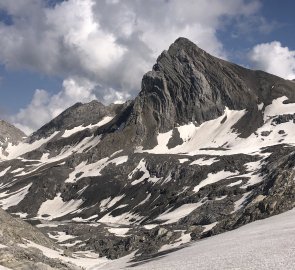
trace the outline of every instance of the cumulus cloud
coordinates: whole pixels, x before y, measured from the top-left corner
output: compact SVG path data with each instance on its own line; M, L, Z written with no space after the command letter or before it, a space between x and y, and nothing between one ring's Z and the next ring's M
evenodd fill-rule
M14 1L0 0L0 10L5 11L10 18L11 24L0 23L0 61L7 69L27 69L51 76L58 76L64 79L64 85L71 78L80 78L91 83L91 91L85 90L89 98L95 97L105 102L119 102L136 94L140 89L141 78L144 73L150 70L157 56L173 42L178 36L185 36L214 55L226 58L227 54L217 36L217 31L221 29L232 20L242 17L247 20L248 16L256 13L260 7L259 1L253 0L186 0L182 1L174 0L152 0L146 1L122 0L69 0L65 1L37 0L22 0ZM53 108L47 109L46 117L39 121L39 125L56 115L52 112L66 108L62 104L69 104L74 101L66 94L66 86L63 85L61 92L54 96L46 95L45 90L37 90L31 102L27 108L21 110L16 117L19 123L32 129L38 126L35 119L25 120L31 116L30 112L32 108L43 110L41 106L35 104L41 96L45 103ZM56 110L57 97L69 98L67 102L62 102L60 108ZM77 93L79 99L81 93ZM84 88L89 89L89 85Z
M111 88L107 89L100 89L101 86L85 78L73 77L69 77L63 81L62 88L57 94L51 95L44 89L37 89L30 103L27 107L22 109L15 115L11 116L9 120L22 130L27 134L30 134L37 129L58 115L67 108L78 102L85 103L97 99L105 103L122 103L130 97L130 94L126 92L119 92Z
M89 102L97 98L93 92L95 85L91 82L85 79L77 78L67 78L63 83L61 91L54 95L50 95L46 90L41 89L37 89L35 92L31 102L26 108L20 110L16 115L12 116L10 120L27 134L31 133L38 128L55 117L67 108L77 102Z
M281 77L288 79L295 79L295 51L291 50L287 47L283 47L281 43L277 41L272 41L274 42L260 44L256 45L249 53L249 58L255 68L263 70Z
M164 0L137 1L129 0L122 1L98 0L70 0L61 2L54 5L45 5L46 1L38 0L26 0L12 1L0 0L0 9L4 10L12 17L13 25L0 24L1 45L0 61L10 68L27 68L50 75L86 77L108 87L119 90L138 91L141 76L150 68L158 54L165 49L179 36L185 36L215 55L226 56L222 46L215 33L222 25L222 19L226 16L230 18L255 13L259 7L258 1L235 0L220 1L192 0L181 1L175 0L168 1Z

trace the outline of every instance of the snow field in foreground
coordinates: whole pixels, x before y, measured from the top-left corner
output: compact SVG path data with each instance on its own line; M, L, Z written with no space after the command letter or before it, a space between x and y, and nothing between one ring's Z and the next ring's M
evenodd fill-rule
M288 270L295 269L295 209L285 213L248 224L236 230L224 233L195 243L188 247L162 257L134 267L127 267L127 269L140 270L148 270L152 269L157 270L176 270L180 269L193 270L237 269L241 270L262 269L274 270L281 269ZM104 267L105 270L116 269L111 267Z

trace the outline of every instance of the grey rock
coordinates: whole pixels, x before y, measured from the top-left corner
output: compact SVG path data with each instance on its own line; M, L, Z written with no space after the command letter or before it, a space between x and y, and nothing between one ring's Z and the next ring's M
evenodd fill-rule
M2 154L7 155L6 151L5 151L9 143L15 145L22 141L23 141L26 136L22 131L11 124L3 120L0 120L0 153L2 150Z
M1 209L0 210L0 244L5 247L0 248L0 265L13 269L26 270L26 269L47 270L57 269L66 270L71 269L79 270L80 268L72 264L63 262L57 259L48 258L39 250L35 248L27 248L23 246L29 241L47 248L56 250L61 248L43 234L37 229L22 220L12 217Z
M225 155L208 155L206 151L217 150L210 147L202 148L202 155L153 154L137 151L138 147L149 149L156 145L158 132L172 131L172 135L167 145L170 149L184 143L176 127L193 122L197 126L209 120L215 119L223 114L226 106L232 110L246 110L245 115L232 128L242 139L252 135L261 136L261 140L271 137L269 131L260 132L256 130L264 124L263 115L265 108L277 98L285 95L290 103L295 102L295 92L294 83L261 71L252 71L209 55L187 39L180 38L161 54L152 70L143 77L141 93L133 100L121 105L105 106L97 102L86 104L76 104L45 125L28 138L26 142L33 142L41 138L47 138L56 131L56 135L38 148L22 155L22 159L7 160L0 163L0 171L6 170L4 175L0 178L0 191L4 194L13 194L30 185L27 195L18 203L7 208L10 213L28 213L27 221L38 226L37 214L42 204L59 196L67 206L79 201L78 211L70 211L53 219L61 224L55 228L50 226L39 228L45 233L56 234L61 231L73 236L82 242L75 245L71 239L65 243L74 245L73 250L94 250L102 256L113 259L129 254L133 251L137 251L136 260L154 256L163 245L179 242L183 233L196 240L236 228L252 221L286 211L294 206L294 145L278 144L260 149L263 154L269 154L268 159L256 153L229 154L226 143L218 147ZM199 205L192 212L170 223L158 217L187 205ZM110 225L100 222L105 217L121 220L129 229L128 234L123 236L108 231ZM231 172L233 176L202 187L197 193L193 189L210 175L223 171ZM106 116L114 116L113 120L103 126L94 128L86 128L67 137L62 137L65 130L82 125L86 126L97 123ZM284 123L294 121L294 111L289 114L275 116L270 120L272 125L282 127ZM93 164L91 174L79 172L69 178L78 166L87 166ZM259 176L263 179L251 185L247 184L251 175ZM261 162L258 168L254 170L247 167L249 162ZM123 163L110 162L117 157L122 158L128 156L128 160ZM216 160L206 165L193 161L214 159ZM40 160L45 155L52 159L46 162ZM144 168L137 169L141 161L145 161ZM216 223L217 225L204 231L205 227ZM154 229L147 229L145 225L155 225ZM257 109L260 103L264 103L263 109ZM50 218L50 213L45 213L43 218ZM237 207L238 202L244 198L243 203ZM280 127L282 140L285 135ZM228 120L223 118L221 124ZM13 171L22 169L21 173Z

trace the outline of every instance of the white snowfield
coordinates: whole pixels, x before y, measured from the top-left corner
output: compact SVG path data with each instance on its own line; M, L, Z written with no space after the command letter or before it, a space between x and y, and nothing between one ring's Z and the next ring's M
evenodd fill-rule
M87 129L91 129L95 127L99 127L104 125L111 121L114 117L108 116L107 116L102 119L102 120L95 124L91 124L87 126L79 125L81 126L73 127L75 128L65 130L62 136L63 137L69 137L74 134L80 131Z
M30 186L31 188L32 183L14 192L9 193L5 192L0 192L0 207L5 210L7 210L9 207L14 206L20 203L25 197L28 194L29 190Z
M248 224L238 229L205 239L194 243L189 246L182 249L142 263L135 266L130 262L133 257L134 253L120 259L112 261L102 258L97 254L90 252L73 253L73 257L64 256L61 251L51 249L41 246L29 241L24 247L34 247L42 251L45 256L51 258L57 258L65 262L69 262L88 270L94 270L98 269L109 270L129 269L134 270L177 270L181 269L188 270L214 270L227 269L250 270L279 270L277 269L291 270L295 269L295 209L282 214ZM181 237L174 247L187 243L189 235L182 233ZM119 229L113 233L119 233L123 235L127 233L127 229ZM171 248L171 246L166 247L162 247L162 251ZM214 227L216 224L210 224L210 228Z
M31 144L24 142L15 145L10 142L5 150L9 155L5 155L0 148L0 160L7 160L16 158L26 153L36 150L44 144L48 142L56 136L62 133L61 137L65 138L85 129L91 129L99 127L104 125L111 121L115 116L105 116L100 122L86 126L79 126L69 130L61 131L56 131L51 135L49 137L38 140ZM46 153L41 159L41 161L46 162L50 161L51 162L64 158L70 155L70 154L79 150L82 151L88 147L92 147L96 145L100 140L99 136L95 138L91 137L90 138L86 138L70 151L64 151L65 153L56 158L49 160ZM94 139L98 138L98 140Z
M83 202L82 198L78 200L73 200L66 202L65 203L61 197L61 196L60 192L54 199L45 201L41 206L39 210L37 215L39 218L51 220L68 214L73 212L76 211ZM46 218L42 217L42 215L46 215Z
M248 224L236 230L228 232L202 240L180 250L131 268L131 263L125 265L125 268L119 266L119 259L112 267L112 263L101 268L107 270L123 269L144 270L178 270L182 269L187 270L219 270L224 269L247 270L258 270L256 269L275 270L281 269L288 270L295 270L295 209L285 213Z
M99 254L91 252L92 251L86 251L74 252L71 257L69 257L65 256L62 250L56 250L48 248L27 240L27 244L19 244L20 247L27 248L35 248L41 251L45 257L49 258L58 259L63 262L68 262L87 270L93 269L98 269L98 267L105 264L105 263L109 261L105 258L101 258L100 259Z
M231 176L234 176L240 174L237 172L233 172L235 173L228 171L221 171L214 174L213 173L209 173L206 179L202 181L194 188L194 192L198 192L201 188L206 186L209 185L213 184L217 182L227 178Z
M132 179L133 175L137 172L143 172L143 175L138 179L134 180L131 184L132 185L136 185L145 180L146 178L149 182L153 182L154 183L161 179L150 175L150 173L147 169L146 167L146 163L144 159L142 159L139 163L138 165L128 176L129 179Z
M233 127L246 113L246 110L237 111L226 108L223 115L215 119L202 123L199 127L192 123L177 127L183 142L181 145L169 149L167 145L173 134L172 130L165 133L159 133L157 139L158 145L152 149L143 151L141 147L137 148L137 152L145 152L157 154L177 154L196 155L201 154L230 155L238 153L246 153L250 154L258 151L263 147L265 147L280 143L284 143L294 145L295 130L293 121L291 121L277 125L271 125L272 119L276 116L286 114L293 114L295 111L295 103L283 104L289 99L284 96L274 100L271 104L265 107L264 116L264 125L257 130L255 135L253 134L247 138L240 138ZM269 132L269 136L263 136L261 132ZM209 150L205 148L216 148L213 150ZM279 133L282 129L285 133Z
M164 224L169 224L174 223L190 214L192 212L204 204L206 202L197 202L199 203L184 204L174 210L170 212L169 211L170 209L165 212L156 218L158 220L166 220Z
M110 158L104 158L94 163L89 163L88 165L86 161L81 162L80 164L75 167L74 171L70 173L68 179L65 180L66 183L74 183L81 177L101 176L101 171L107 166L111 164L120 165L128 161L128 156L118 156L120 157ZM76 174L80 174L80 176L76 178Z
M57 131L47 138L43 138L31 144L27 143L23 143L23 142L16 145L14 145L11 143L9 143L7 148L6 151L8 154L8 156L4 156L1 151L0 156L0 157L5 160L6 159L13 159L18 157L26 153L34 150L38 148L44 144L49 141L59 133L59 131Z

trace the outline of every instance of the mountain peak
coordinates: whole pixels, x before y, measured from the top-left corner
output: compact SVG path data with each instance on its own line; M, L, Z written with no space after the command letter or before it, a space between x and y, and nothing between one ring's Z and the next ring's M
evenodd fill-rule
M3 120L0 120L0 141L6 140L10 142L15 143L19 142L24 137L26 137L26 134L22 131L13 125Z
M174 42L174 43L171 44L170 47L177 47L175 46L182 48L182 49L187 48L193 47L194 49L198 49L204 51L201 49L194 43L187 38L183 37L181 37L177 38Z
M204 62L206 59L211 57L211 55L207 53L203 50L200 48L194 43L188 39L183 37L179 37L179 38L175 40L175 42L171 44L168 50L164 50L157 59L157 63L154 65L153 70L158 71L162 65L162 67L168 66L172 59L177 59L180 63L185 63L189 62L189 59L192 58L196 60Z
M135 104L141 118L140 122L145 126L148 133L147 137L152 138L158 133L167 132L179 125L187 124L192 122L198 125L221 116L227 108L231 110L247 110L245 117L236 126L238 133L243 137L247 137L261 125L263 116L260 110L258 110L258 104L269 105L273 99L280 97L284 95L293 100L294 93L292 83L270 74L253 71L215 57L201 49L188 39L181 37L176 40L170 47L159 56L156 63L151 71L145 74L142 81L142 90ZM245 127L244 119L251 119L252 123L251 127ZM280 87L273 88L273 84L279 84Z
M145 75L142 81L142 90L136 99L123 105L113 105L105 106L96 101L86 104L78 103L65 111L14 148L9 143L5 150L7 154L0 164L0 207L40 225L40 229L63 245L74 249L93 250L103 257L114 259L136 251L135 260L144 259L168 248L176 248L175 244L203 238L239 227L243 224L285 211L295 206L294 170L295 164L294 127L295 111L295 83L260 71L253 71L211 56L186 39L180 38L160 56L155 67Z

